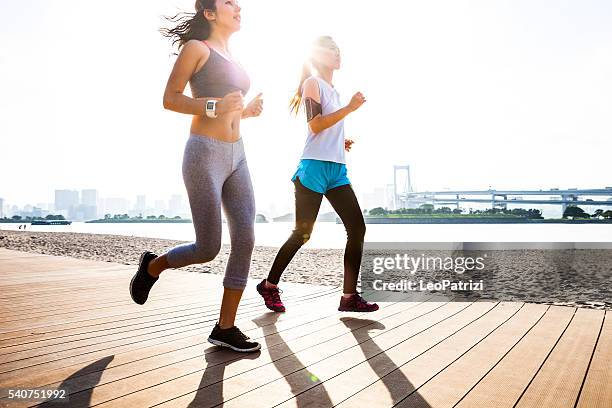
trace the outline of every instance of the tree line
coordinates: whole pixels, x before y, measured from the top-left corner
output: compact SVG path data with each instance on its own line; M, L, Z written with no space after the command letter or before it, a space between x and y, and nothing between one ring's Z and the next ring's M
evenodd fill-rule
M402 215L464 215L464 210L459 208L452 209L449 207L434 208L434 204L423 204L417 208L403 208L395 210L388 210L381 207L377 207L370 210L364 210L364 214L375 216ZM467 214L472 215L490 216L499 215L517 216L532 219L543 219L541 210L537 209L527 209L517 208L511 209L499 208L483 209L469 209ZM603 219L612 219L612 210L607 210L597 209L593 214L589 214L581 208L577 206L570 205L565 210L562 216L563 219Z

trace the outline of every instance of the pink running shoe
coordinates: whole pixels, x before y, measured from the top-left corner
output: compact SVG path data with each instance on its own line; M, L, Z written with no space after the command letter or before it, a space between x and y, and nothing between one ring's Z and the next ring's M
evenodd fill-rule
M362 312L372 312L378 310L379 306L375 303L369 303L363 299L358 293L351 295L348 299L342 296L340 302L339 311Z
M258 292L264 299L265 304L267 308L273 311L278 312L285 312L285 308L280 298L280 293L283 293L277 288L266 288L265 285L266 280L265 279L256 286Z

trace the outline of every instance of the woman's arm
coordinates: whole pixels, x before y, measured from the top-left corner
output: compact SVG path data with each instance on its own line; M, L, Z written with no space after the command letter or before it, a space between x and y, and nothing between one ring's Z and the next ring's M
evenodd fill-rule
M204 115L207 98L195 99L182 94L188 82L195 71L197 66L202 59L206 62L210 54L210 50L205 46L200 44L196 41L188 41L182 48L172 70L167 83L163 98L163 105L165 109L171 110L180 113L195 115Z
M210 49L196 40L191 40L184 45L175 63L167 83L163 98L163 105L165 109L171 110L179 113L195 115L204 115L207 100L220 100L216 109L218 115L222 115L234 111L243 109L242 97L239 91L226 95L223 99L206 97L202 98L192 98L183 94L185 87L201 61L206 62L210 55Z
M366 100L360 92L355 94L348 105L330 114L323 116L321 109L320 91L316 79L312 78L304 82L302 95L306 108L307 120L311 131L315 134L319 133L324 130L333 126L337 123L342 120L350 113L358 109Z

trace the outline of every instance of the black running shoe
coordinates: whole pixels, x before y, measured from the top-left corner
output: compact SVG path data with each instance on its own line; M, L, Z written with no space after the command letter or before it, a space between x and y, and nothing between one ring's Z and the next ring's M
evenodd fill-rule
M152 277L147 271L149 263L158 256L150 251L144 251L140 257L138 270L130 282L130 294L134 302L141 305L145 303L147 299L152 286L156 283L159 278Z
M249 337L242 333L236 326L226 329L221 329L217 322L208 339L208 342L218 346L227 347L238 352L253 352L259 350L261 347L260 343L248 341Z

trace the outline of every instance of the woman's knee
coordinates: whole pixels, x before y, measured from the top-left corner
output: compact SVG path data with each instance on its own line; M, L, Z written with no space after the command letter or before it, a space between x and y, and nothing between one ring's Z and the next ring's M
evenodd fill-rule
M238 290L244 290L247 285L248 281L248 274L243 276L231 275L226 274L224 278L223 283L224 288Z
M225 275L223 282L225 288L234 289L244 289L247 284L252 256L252 248L242 245L238 247L232 246L226 268Z
M255 234L253 224L244 225L240 228L234 228L234 230L230 232L230 238L232 251L237 251L243 253L251 253L255 246Z
M206 263L214 260L220 251L221 247L221 242L216 243L212 243L208 242L207 244L196 243L194 250L194 254L197 263Z
M365 221L361 220L350 225L346 226L347 235L349 239L353 239L361 241L364 241L365 237L366 229Z
M297 224L290 237L290 241L297 245L301 246L308 242L312 236L313 226L306 222L302 222L304 223Z

